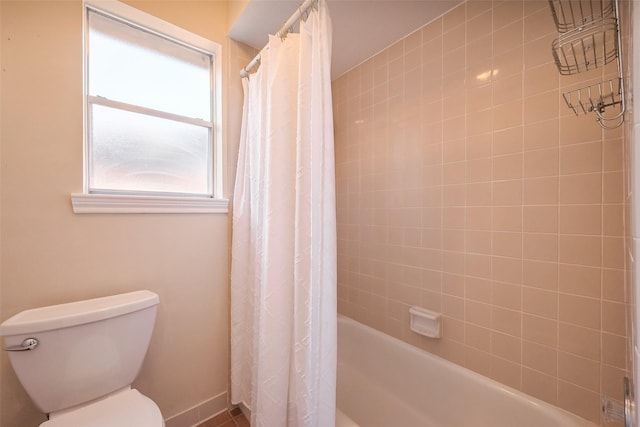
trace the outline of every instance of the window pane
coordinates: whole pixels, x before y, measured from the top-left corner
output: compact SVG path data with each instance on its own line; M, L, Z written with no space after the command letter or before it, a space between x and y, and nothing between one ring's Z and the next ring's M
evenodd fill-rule
M209 141L209 128L202 127L97 105L91 105L91 127L90 190L109 190L142 191L211 194L209 170L212 156Z
M127 103L190 117L211 121L211 80L210 73L211 57L208 55L94 12L89 12L89 94Z

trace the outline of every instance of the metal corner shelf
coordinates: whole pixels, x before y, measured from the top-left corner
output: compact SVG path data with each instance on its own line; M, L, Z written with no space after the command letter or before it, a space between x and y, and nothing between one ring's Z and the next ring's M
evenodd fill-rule
M619 21L618 0L548 0L559 36L552 42L552 51L555 63L561 75L572 75L603 67L612 62L617 61L618 69L618 77L563 93L563 97L568 107L577 115L595 112L597 122L605 129L612 129L618 127L623 123L625 109L624 88ZM611 109L619 105L619 112L611 113Z
M556 27L559 33L565 33L588 24L592 21L616 16L614 2L610 0L549 0L550 5Z

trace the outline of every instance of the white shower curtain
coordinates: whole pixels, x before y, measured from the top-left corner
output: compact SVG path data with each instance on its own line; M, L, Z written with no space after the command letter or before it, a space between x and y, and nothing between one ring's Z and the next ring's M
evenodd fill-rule
M288 34L285 40L271 36L268 50L263 51L260 69L248 79L242 79L245 95L242 130L233 205L233 222L231 292L231 398L233 404L244 403L251 411L251 425L255 427L333 427L335 423L336 341L336 251L335 184L330 69L331 45L331 26L325 1L319 0L317 6L300 25L300 34Z

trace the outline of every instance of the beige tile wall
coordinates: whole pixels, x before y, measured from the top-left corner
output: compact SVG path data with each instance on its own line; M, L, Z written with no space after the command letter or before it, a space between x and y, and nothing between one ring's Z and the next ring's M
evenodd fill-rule
M592 116L575 117L562 101L563 92L615 73L615 66L575 77L560 77L551 56L551 44L556 35L547 1L469 1L403 39L334 81L338 208L339 312L595 422L600 422L600 400L605 395L620 399L627 361L624 223L623 133L619 130L603 132ZM408 308L414 304L444 313L444 335L438 342L417 335L409 330Z

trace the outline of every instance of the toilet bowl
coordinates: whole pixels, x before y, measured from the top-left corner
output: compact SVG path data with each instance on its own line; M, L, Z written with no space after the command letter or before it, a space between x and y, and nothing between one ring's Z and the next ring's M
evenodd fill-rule
M26 310L8 319L0 325L0 332L14 370L20 382L39 410L47 414L49 419L39 426L47 427L164 427L164 422L158 406L150 399L131 387L141 368L152 334L159 298L155 293L148 291L138 291L129 293Z

